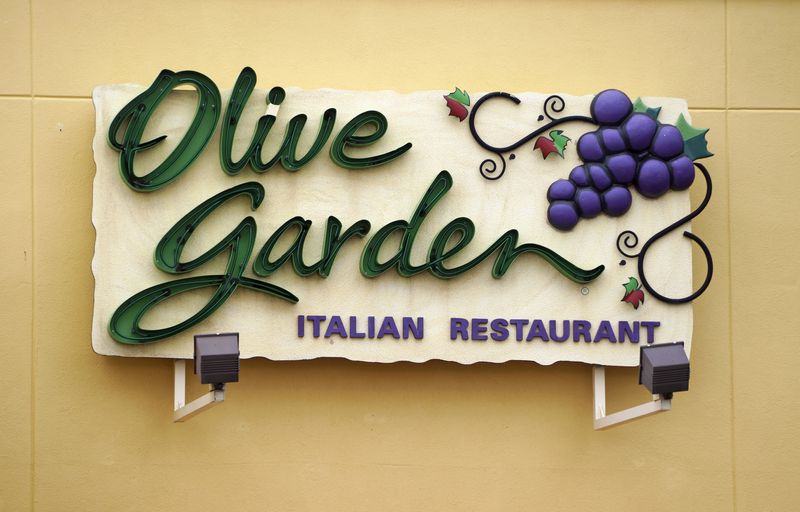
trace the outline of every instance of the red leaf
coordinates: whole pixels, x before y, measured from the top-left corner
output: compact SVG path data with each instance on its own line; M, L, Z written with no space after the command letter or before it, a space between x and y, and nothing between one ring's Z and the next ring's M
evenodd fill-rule
M554 152L559 153L557 148L552 140L544 136L540 136L536 141L534 145L534 152L536 149L540 149L542 153L544 159L546 159L549 154Z
M630 303L636 309L638 309L639 304L644 302L644 294L641 289L637 289L632 291L623 298L622 301Z
M449 115L459 118L460 121L463 121L467 116L468 112L464 105L453 99L446 96L444 96L446 103L450 110Z

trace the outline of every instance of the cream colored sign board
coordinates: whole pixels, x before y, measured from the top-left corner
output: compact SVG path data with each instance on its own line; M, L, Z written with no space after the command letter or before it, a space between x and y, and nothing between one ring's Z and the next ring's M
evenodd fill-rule
M93 144L96 166L92 219L97 232L93 268L95 287L92 344L97 353L117 356L191 358L193 333L239 332L243 359L260 356L279 361L332 357L378 362L445 360L463 363L527 360L545 364L566 361L629 366L638 364L640 345L629 343L523 340L517 341L513 330L506 341L451 340L451 318L556 320L560 331L563 320L587 320L595 328L603 321L658 322L652 342L684 341L691 348L692 306L665 304L648 295L638 310L622 300L629 277L637 275L635 259L623 266L615 242L620 232L632 229L642 242L690 211L688 192L671 192L653 201L634 192L631 210L619 219L604 216L582 221L570 232L560 232L548 225L546 192L550 184L580 164L574 145L581 134L595 128L578 122L559 126L572 140L562 158L552 154L545 161L531 142L515 150L503 178L492 182L482 177L477 167L491 155L473 140L467 123L448 115L441 90L410 93L288 89L264 153L272 157L282 140L284 127L291 117L302 112L309 116L298 154L310 146L326 108L338 110L333 137L347 121L365 110L378 110L388 118L389 130L379 142L363 150L363 155L384 153L411 141L413 147L399 159L370 170L347 170L332 163L327 147L299 172L287 172L279 165L260 175L247 168L233 178L222 171L219 162L219 127L201 156L173 183L153 193L132 192L119 176L118 153L106 142L109 125L121 108L146 88L132 84L96 87L93 97L96 110L96 131ZM145 288L177 278L159 271L153 264L153 252L160 239L187 212L216 193L250 180L266 187L266 201L253 213L244 197L227 203L199 226L185 252L187 260L210 248L249 214L259 224L255 253L284 221L299 215L314 222L305 246L306 262L319 260L326 220L334 214L346 227L363 218L373 226L366 238L349 240L338 255L329 278L297 276L288 264L264 280L287 289L300 298L296 305L240 287L220 309L193 329L157 343L135 346L118 343L108 333L109 318L125 300ZM360 275L359 261L365 241L383 225L398 219L408 220L435 176L444 169L453 174L453 187L426 219L413 249L413 263L425 263L430 242L444 225L456 217L469 217L477 225L474 241L447 264L453 266L471 260L510 228L519 230L519 242L545 245L585 270L604 264L602 276L587 285L574 284L535 254L521 255L502 279L491 277L493 257L459 277L445 281L426 273L407 278L391 270L373 279ZM477 118L477 128L489 144L508 145L536 128L546 94L521 93L519 106L506 101L486 102ZM299 337L298 316L341 316L348 328L350 316L364 332L368 317L424 318L423 339L357 339L334 336L313 338L311 323ZM167 135L165 143L137 155L137 174L153 169L180 141L195 112L196 94L192 91L175 91L158 107L141 140ZM647 276L654 289L672 297L691 294L691 244L676 231L654 245L647 257ZM203 306L211 292L182 294L161 304L145 317L143 327L165 327L186 319ZM235 136L234 155L244 153L258 118L264 114L266 90L253 92ZM686 102L674 98L643 98L647 104L662 107L660 121L673 124L681 112L689 119ZM588 115L592 96L563 96L566 106L563 115ZM223 273L227 256L222 255L187 276ZM386 254L399 243L395 237L385 244ZM641 344L647 342L646 330L641 329ZM230 92L222 91L223 106ZM471 93L474 102L483 93ZM245 276L255 277L250 266Z

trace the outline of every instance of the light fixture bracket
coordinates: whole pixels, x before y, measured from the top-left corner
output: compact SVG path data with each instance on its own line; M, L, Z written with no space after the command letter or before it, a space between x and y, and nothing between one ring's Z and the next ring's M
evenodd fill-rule
M618 412L606 415L606 399L605 366L593 365L593 372L594 418L594 430L601 430L618 425L649 415L664 412L671 410L671 399L667 399L660 395L653 395L653 400L637 406Z
M210 391L187 404L185 396L186 386L186 360L180 359L174 360L174 403L173 422L184 422L201 411L209 408L223 401L225 396L224 387L210 385Z

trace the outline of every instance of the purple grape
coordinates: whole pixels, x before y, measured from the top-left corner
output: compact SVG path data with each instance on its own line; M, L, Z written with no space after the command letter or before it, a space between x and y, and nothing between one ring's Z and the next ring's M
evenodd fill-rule
M596 132L590 132L581 136L578 141L577 148L578 154L583 162L598 162L603 160L605 156L601 145L600 144Z
M625 143L618 129L614 128L605 128L600 130L600 137L607 152L613 154L625 151L626 147Z
M577 186L581 187L585 187L590 185L585 166L577 166L570 172L569 176L569 180Z
M640 166L636 181L636 187L639 192L646 197L653 198L659 197L668 191L670 187L670 173L666 163L660 160L649 158L644 161Z
M556 200L572 200L575 193L576 187L571 181L564 179L559 179L551 184L547 192L547 198L550 203Z
M629 149L637 153L645 150L650 147L651 143L656 131L657 125L656 121L646 114L642 113L634 113L623 125L624 134L627 136Z
M634 180L636 174L637 164L636 159L629 154L619 154L607 158L606 165L616 183L626 185L630 185Z
M682 155L668 163L671 171L671 188L674 190L684 190L689 188L693 183L695 176L695 169L692 161L687 155Z
M614 217L620 216L626 213L632 205L632 196L628 188L620 185L615 185L603 193L602 197L603 211L608 215Z
M588 168L588 173L593 187L599 192L608 189L612 184L612 180L604 165L597 164L592 164L587 166Z
M577 208L572 201L554 201L548 208L547 214L549 223L557 229L565 231L571 230L577 223L579 219Z
M621 91L614 89L608 89L597 94L593 100L590 107L591 116L599 125L606 125L617 126L629 115L632 110L632 104L630 99Z
M654 155L666 160L678 156L683 152L684 146L684 142L680 131L675 127L671 125L660 125L657 130L654 138L650 147L650 152Z
M586 187L587 188L579 188L575 194L575 202L582 218L592 218L598 215L602 210L600 195L594 189Z

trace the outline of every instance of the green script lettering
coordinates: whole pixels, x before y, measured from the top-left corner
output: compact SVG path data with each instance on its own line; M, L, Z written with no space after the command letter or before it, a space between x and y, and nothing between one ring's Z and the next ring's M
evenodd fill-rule
M125 105L111 122L108 133L108 143L120 153L119 162L121 176L128 186L137 192L151 192L167 185L179 177L204 150L215 130L221 111L221 98L219 90L211 79L200 73L192 71L175 72L163 70L148 89ZM282 144L273 157L265 162L262 157L265 142L276 120L276 116L271 114L260 116L249 146L240 159L233 161L232 150L235 135L244 108L256 84L256 72L247 66L241 72L232 91L222 123L220 139L220 161L223 171L231 176L237 174L249 163L255 172L264 173L278 162L288 171L297 171L310 162L323 148L332 134L336 118L336 109L330 107L323 114L319 131L312 145L301 158L297 154L299 140L308 118L305 114L297 114L287 124ZM140 142L146 126L158 106L172 90L181 85L189 85L195 88L199 95L196 114L187 132L177 146L158 167L143 176L137 176L134 171L134 161L136 153L152 148L168 137L163 135L146 142ZM388 130L388 120L379 112L371 110L357 115L343 127L331 145L330 157L337 166L352 169L362 169L382 165L399 157L412 147L411 142L386 153L363 158L350 157L345 152L346 147L366 146L377 142ZM284 101L286 94L282 87L273 87L267 95L267 103L278 106ZM374 131L367 135L356 135L358 131L366 127L373 127ZM124 133L120 142L119 133L124 127Z
M219 117L221 100L219 91L215 84L206 76L193 71L184 71L177 73L164 69L149 88L122 108L109 125L108 140L111 146L120 152L119 166L122 178L129 187L140 192L147 192L159 189L174 180L193 162L206 146L214 131ZM134 172L134 159L137 152L151 148L163 141L167 136L165 134L142 144L141 138L148 121L160 103L175 87L185 84L193 86L199 94L199 99L196 114L186 134L177 146L157 168L143 176L136 176ZM122 141L118 141L118 132L127 121Z
M210 213L230 199L243 194L249 196L253 211L261 204L265 195L264 187L254 181L231 188L216 195L195 208L171 228L158 244L155 253L155 264L160 270L172 274L184 273L195 269L229 248L230 254L224 275L206 275L175 280L148 288L132 296L116 309L109 324L109 332L116 341L128 344L141 344L155 342L182 332L208 317L220 307L240 285L244 287L283 299L293 303L298 301L296 296L284 289L265 282L241 276L253 251L256 233L256 224L253 217L248 216L232 231L216 245L192 261L181 263L181 254L186 244L197 227ZM216 287L214 294L205 306L189 318L172 326L156 329L145 329L140 326L141 320L148 311L171 296L207 287Z
M296 153L300 136L307 120L306 114L298 114L291 119L287 126L283 143L273 158L264 163L261 154L266 139L276 119L275 115L265 115L260 118L248 149L239 161L233 162L231 154L234 137L238 121L247 101L255 87L256 75L252 68L246 67L241 73L234 86L222 124L220 147L220 157L223 170L230 175L237 174L248 162L256 172L265 172L279 161L286 170L296 171L312 160L326 143L332 132L336 116L336 110L332 108L324 112L320 130L313 144L303 157L298 160ZM274 87L267 96L268 104L280 105L285 97L285 91L279 87Z
M223 203L240 195L248 195L253 210L258 208L265 196L264 186L251 181L219 193L195 208L174 225L164 236L156 247L154 259L156 267L169 274L178 274L195 270L225 250L231 249L225 275L208 275L181 279L154 286L137 293L122 304L113 314L109 327L112 337L121 343L138 344L154 342L179 333L211 315L241 286L275 296L293 303L299 300L288 290L243 275L255 244L256 222L249 215L230 233L209 250L189 262L181 262L181 255L186 244L200 223ZM451 221L437 235L431 245L426 264L415 266L409 260L415 238L425 218L452 186L452 176L443 170L429 187L409 221L397 220L382 227L366 244L360 260L361 273L367 277L375 277L395 266L401 276L409 277L427 270L438 278L452 278L469 271L493 253L498 252L491 274L496 278L502 278L518 255L528 252L538 255L569 279L578 283L587 283L599 277L604 269L602 265L590 270L580 268L546 247L536 244L517 245L518 231L511 230L503 234L488 248L469 262L454 268L444 267L444 261L465 247L474 238L475 226L470 219L463 217ZM341 234L342 223L332 215L328 220L322 256L318 262L308 266L303 259L304 243L312 222L298 216L288 220L269 238L253 263L254 272L261 276L269 275L290 260L296 273L303 277L318 273L323 277L329 276L338 251L349 238L366 236L370 229L370 222L361 219ZM206 305L188 319L166 328L149 330L141 327L140 322L148 311L171 296L206 287L217 287ZM381 246L393 231L404 231L398 252L385 262L377 262L377 256ZM288 250L275 259L270 259L271 253L280 238L295 227L299 232ZM448 248L453 237L459 239Z
M496 251L498 252L492 271L493 277L500 278L507 272L513 262L519 255L529 252L541 257L569 279L578 283L587 283L597 278L605 270L602 265L590 270L580 268L547 247L530 243L517 246L518 230L509 230L481 254L461 266L450 268L444 266L444 261L466 247L475 235L475 224L468 218L460 217L447 224L438 234L431 245L428 255L428 262L423 265L415 266L410 262L410 256L415 238L425 218L450 189L453 183L452 176L446 171L442 171L435 179L420 202L410 221L399 220L391 223L379 230L366 245L361 258L361 273L367 277L375 277L396 265L399 274L408 277L427 270L437 277L446 279L455 277L472 269ZM403 231L399 252L385 262L377 262L380 247L394 231ZM448 250L448 246L452 237L458 237L457 241Z
M368 111L360 114L351 120L340 132L332 144L330 150L331 159L340 166L353 169L359 169L373 167L384 164L400 156L412 147L412 143L407 143L399 148L383 154L364 158L355 158L348 156L345 152L346 146L360 147L372 144L381 138L387 131L388 123L384 115L376 111ZM355 135L364 126L373 126L375 131L368 135Z

